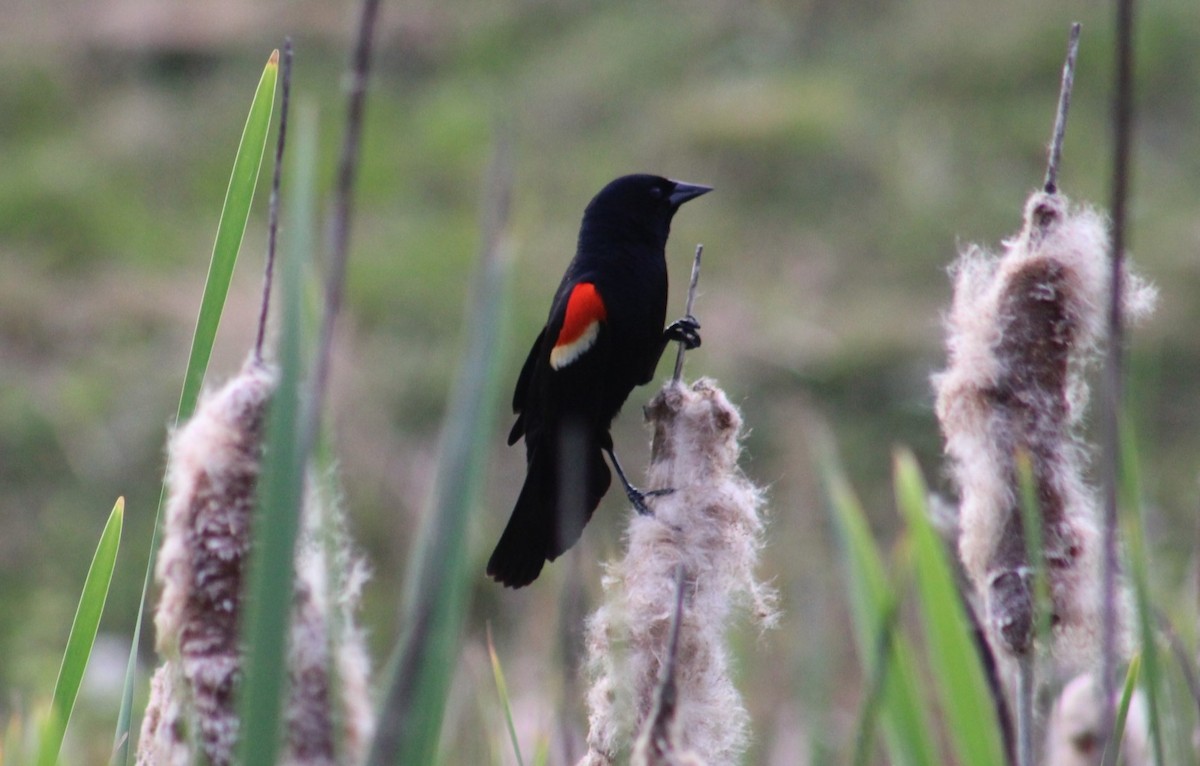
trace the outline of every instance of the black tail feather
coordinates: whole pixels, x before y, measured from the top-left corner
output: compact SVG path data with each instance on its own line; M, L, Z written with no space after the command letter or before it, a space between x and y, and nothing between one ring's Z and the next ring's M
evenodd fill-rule
M553 450L535 450L529 457L526 479L507 525L487 565L487 574L507 587L520 588L537 578L545 562L556 558L575 544L611 482L611 475L598 444L589 444L583 449L565 449L562 454L576 454L583 459L561 460ZM579 493L580 486L586 487L586 492Z

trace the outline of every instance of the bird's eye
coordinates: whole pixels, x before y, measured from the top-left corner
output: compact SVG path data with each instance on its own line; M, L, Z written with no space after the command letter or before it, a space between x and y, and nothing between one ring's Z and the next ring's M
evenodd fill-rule
M650 195L655 199L662 199L664 195L664 189L658 186L650 187Z

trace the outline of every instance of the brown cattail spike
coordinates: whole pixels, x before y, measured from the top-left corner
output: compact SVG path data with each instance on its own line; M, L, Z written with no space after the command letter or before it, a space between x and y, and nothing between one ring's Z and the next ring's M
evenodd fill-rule
M250 359L238 375L217 392L205 396L193 417L173 435L170 443L168 469L169 498L167 502L163 543L155 571L163 592L155 617L158 650L183 679L172 684L176 689L186 683L198 743L208 762L216 766L232 763L238 731L234 694L241 669L238 641L244 569L250 547L250 526L256 499L265 415L275 384L275 372Z
M1072 210L1062 195L1037 192L1026 203L1024 226L998 259L971 247L954 267L955 297L947 322L949 368L935 377L938 415L961 494L960 551L964 567L984 601L987 626L995 644L1009 654L1020 657L1032 649L1034 629L1032 573L1023 526L1017 470L1018 454L1029 457L1040 520L1040 537L1056 634L1072 655L1094 653L1099 634L1097 497L1084 480L1085 448L1077 437L1088 395L1084 369L1096 359L1103 336L1108 270L1107 234L1103 218L1089 210ZM1155 292L1131 276L1125 311L1133 317L1149 312Z

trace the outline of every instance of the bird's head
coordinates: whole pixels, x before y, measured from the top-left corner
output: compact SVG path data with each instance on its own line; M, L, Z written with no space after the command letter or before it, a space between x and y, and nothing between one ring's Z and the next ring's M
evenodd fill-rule
M623 228L640 231L647 231L665 243L673 216L682 204L712 190L712 187L682 182L648 174L635 174L620 177L610 182L591 200L584 213L584 229L596 227L608 230Z

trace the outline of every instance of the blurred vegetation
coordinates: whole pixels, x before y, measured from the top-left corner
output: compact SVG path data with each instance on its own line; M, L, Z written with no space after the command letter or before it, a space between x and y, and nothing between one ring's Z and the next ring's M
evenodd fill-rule
M1112 13L1098 2L881 1L593 3L562 0L428 1L387 5L369 101L343 333L335 362L331 417L354 533L376 568L366 615L380 663L397 632L398 594L419 513L429 498L448 384L467 346L461 331L470 271L479 248L481 181L498 125L515 137L514 299L502 360L512 381L573 247L582 206L610 177L642 169L716 186L717 192L678 216L670 249L673 312L681 311L693 244L707 246L698 308L706 344L688 358L688 374L717 376L750 425L748 473L771 488L771 537L765 568L783 593L784 627L764 637L741 636L741 679L755 724L754 763L796 747L823 763L851 741L862 685L848 641L848 606L810 446L813 429L829 424L879 540L895 537L889 466L893 444L909 444L933 483L944 485L928 375L943 364L939 315L950 299L944 270L961 242L995 243L1018 229L1024 196L1041 181L1069 21L1085 25L1060 187L1072 200L1107 204ZM340 86L355 6L306 2L248 7L142 0L62 1L11 8L0 31L0 469L0 714L47 692L108 498L126 495L125 541L101 631L118 644L130 635L161 476L164 435L175 404L233 150L262 58L289 33L296 38L295 98L320 110L324 180L330 180L343 113ZM1139 268L1163 290L1158 316L1132 334L1130 395L1145 468L1151 591L1187 637L1195 633L1196 462L1200 451L1200 259L1200 56L1200 19L1193 0L1157 0L1140 8L1131 246ZM600 561L618 548L619 492L607 499L578 549L522 592L504 591L483 577L483 565L522 480L523 450L504 448L505 421L494 423L484 500L469 533L478 579L447 726L483 720L497 739L505 736L497 711L474 701L491 682L482 626L492 621L522 745L555 735L560 705L579 723L582 700L557 696L564 687L557 613L566 571L579 566L590 601L597 594ZM265 237L265 194L255 210L210 370L217 379L234 374L252 342ZM115 697L99 648L75 718L110 732ZM634 394L614 434L628 465L645 464L647 438L638 413L651 389ZM460 741L456 762L486 758L487 743ZM107 734L87 753L88 763L105 758Z

